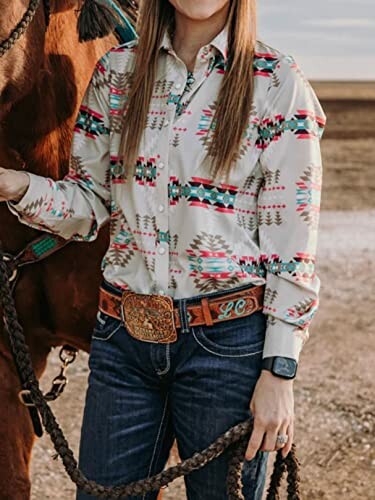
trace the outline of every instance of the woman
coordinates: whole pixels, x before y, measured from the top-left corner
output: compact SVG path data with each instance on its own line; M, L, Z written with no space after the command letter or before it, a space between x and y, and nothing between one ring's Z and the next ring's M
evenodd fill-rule
M0 198L23 223L79 241L94 241L100 228L110 219L111 241L102 265L104 277L89 361L90 373L81 438L80 465L87 476L103 484L122 484L155 474L163 469L175 437L182 459L205 447L224 431L253 414L254 427L249 441L243 473L243 492L246 499L262 498L267 452L281 448L284 456L290 451L294 430L293 381L301 348L308 335L308 327L318 305L319 280L314 269L321 186L320 142L326 118L314 91L293 58L256 39L256 0L150 0L141 4L137 41L113 49L99 61L81 107L75 128L69 174L60 182L23 172L0 169ZM185 478L188 499L226 499L225 484L228 453ZM88 498L81 492L76 493L79 500Z

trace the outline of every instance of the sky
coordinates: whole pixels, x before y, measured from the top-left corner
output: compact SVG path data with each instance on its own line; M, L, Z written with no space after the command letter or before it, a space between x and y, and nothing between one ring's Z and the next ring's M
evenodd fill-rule
M258 0L257 4L258 14L258 34L257 38L284 53L292 55L305 74L308 79L331 80L375 80L375 0Z

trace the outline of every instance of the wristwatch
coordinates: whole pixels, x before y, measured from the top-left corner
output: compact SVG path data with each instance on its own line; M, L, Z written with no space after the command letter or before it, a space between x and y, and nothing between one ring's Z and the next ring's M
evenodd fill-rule
M263 358L262 365L262 369L268 370L276 376L287 379L291 379L295 378L298 364L296 360L291 358L279 356L269 357Z

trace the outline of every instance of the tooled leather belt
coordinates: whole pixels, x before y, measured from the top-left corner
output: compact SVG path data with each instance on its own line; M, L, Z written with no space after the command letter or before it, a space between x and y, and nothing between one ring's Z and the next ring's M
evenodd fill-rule
M177 340L177 329L181 327L179 308L174 305L172 296L162 295L142 294L126 291L121 295L117 295L101 287L99 301L99 310L114 318L123 320L130 334L139 340L150 342L169 343ZM187 304L188 325L192 327L202 325L210 326L216 323L246 316L263 309L264 284L235 292L231 292L212 298L205 297L192 304Z

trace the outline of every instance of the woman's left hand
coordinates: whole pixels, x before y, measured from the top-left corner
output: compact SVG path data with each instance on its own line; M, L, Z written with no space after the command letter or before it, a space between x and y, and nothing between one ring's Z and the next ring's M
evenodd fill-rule
M245 458L250 461L255 455L258 450L265 451L273 451L282 447L282 456L286 457L290 450L293 442L294 430L294 405L293 380L283 379L274 375L269 371L263 370L260 377L257 382L250 405L250 409L254 419L252 432L246 452ZM288 440L287 444L283 446L277 445L277 434L288 435Z

